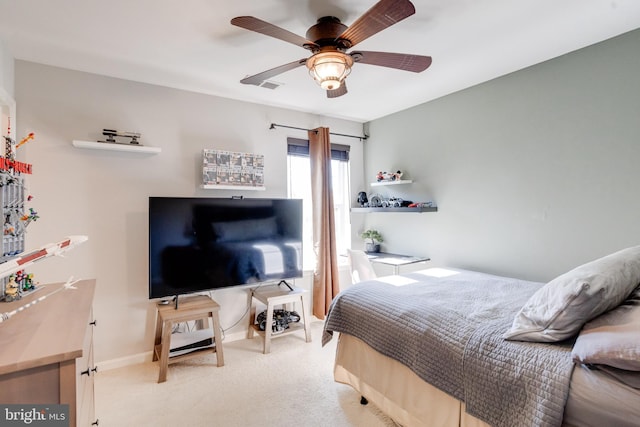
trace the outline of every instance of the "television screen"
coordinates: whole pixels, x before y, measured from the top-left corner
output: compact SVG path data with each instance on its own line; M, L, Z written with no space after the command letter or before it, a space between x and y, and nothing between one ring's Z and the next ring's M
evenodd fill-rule
M276 281L302 277L302 199L196 198L167 197L149 197L149 299L267 281Z

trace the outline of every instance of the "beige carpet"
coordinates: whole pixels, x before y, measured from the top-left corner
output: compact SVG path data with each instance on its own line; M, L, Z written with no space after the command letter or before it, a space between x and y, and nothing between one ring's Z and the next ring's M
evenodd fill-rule
M215 355L206 355L169 366L167 382L158 385L158 370L157 361L96 373L95 382L96 414L101 427L154 426L196 427L201 426L241 427L260 426L270 427L309 426L327 427L356 426L368 427L397 426L394 422L379 412L373 404L359 405L360 396L351 387L334 382L332 373L336 339L325 347L321 347L322 322L312 322L313 341L305 344L303 332L281 337L271 341L271 354L263 355L261 338L224 343L225 366L217 368Z

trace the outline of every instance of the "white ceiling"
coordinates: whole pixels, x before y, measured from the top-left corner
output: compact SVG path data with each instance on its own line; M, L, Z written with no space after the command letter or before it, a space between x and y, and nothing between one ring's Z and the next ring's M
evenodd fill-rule
M67 68L329 116L365 122L396 112L601 41L640 27L640 0L413 0L416 14L358 44L356 49L429 55L433 57L433 66L419 74L356 63L348 80L349 94L329 100L302 66L270 80L283 85L274 90L238 83L242 78L308 56L308 51L289 43L232 26L228 21L235 16L252 15L304 37L307 29L321 16L335 15L348 25L375 4L376 0L85 0L0 0L0 41L15 58Z

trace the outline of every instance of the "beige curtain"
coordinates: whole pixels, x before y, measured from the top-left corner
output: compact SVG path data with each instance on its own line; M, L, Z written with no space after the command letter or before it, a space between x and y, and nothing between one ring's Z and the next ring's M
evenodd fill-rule
M313 281L313 315L320 319L324 319L332 301L339 291L339 281L335 240L335 230L334 207L332 194L331 153L329 129L322 127L309 131L309 146L311 177L313 220L313 236L314 250L316 254L316 264Z

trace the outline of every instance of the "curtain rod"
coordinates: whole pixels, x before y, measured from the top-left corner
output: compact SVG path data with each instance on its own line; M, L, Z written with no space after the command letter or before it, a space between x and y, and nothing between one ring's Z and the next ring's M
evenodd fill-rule
M271 130L277 128L275 127L280 127L298 130L307 131L312 131L315 129L308 129L290 126L272 123L271 124L269 128ZM331 135L348 137L352 138L356 138L362 141L362 140L366 140L369 136L359 136L344 134L329 132L330 134Z

